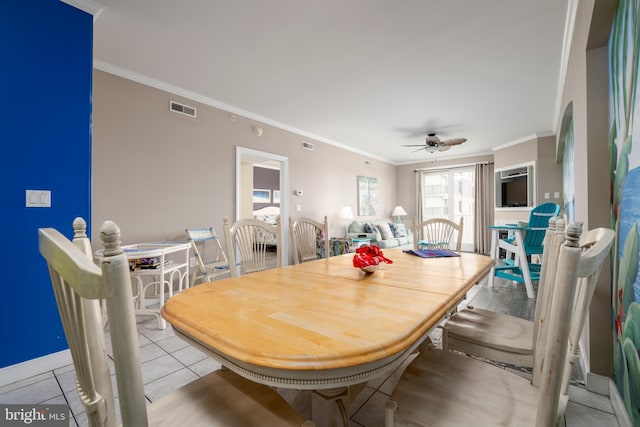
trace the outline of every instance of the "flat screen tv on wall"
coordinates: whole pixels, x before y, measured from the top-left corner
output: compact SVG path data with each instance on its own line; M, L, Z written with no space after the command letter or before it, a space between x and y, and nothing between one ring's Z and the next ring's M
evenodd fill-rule
M520 176L507 180L503 180L501 184L501 198L502 196L501 205L503 207L526 207L528 202L527 185L527 176Z
M515 165L508 169L499 169L495 171L495 178L494 183L495 187L495 202L496 208L509 208L518 209L527 208L535 206L536 200L535 193L536 193L534 177L534 171L535 163L531 162L526 164Z

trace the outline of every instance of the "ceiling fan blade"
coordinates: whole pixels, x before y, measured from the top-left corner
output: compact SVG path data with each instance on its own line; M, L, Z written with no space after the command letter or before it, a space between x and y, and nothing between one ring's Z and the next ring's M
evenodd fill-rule
M400 146L407 147L423 147L427 146L424 144L411 144L409 145L402 145Z
M445 146L449 146L458 145L463 143L468 140L465 138L453 138L441 142L441 144Z
M416 153L417 152L425 149L425 146L423 146L423 147L416 150L412 151L412 153Z
M450 149L451 147L448 145L440 145L438 151L446 151Z

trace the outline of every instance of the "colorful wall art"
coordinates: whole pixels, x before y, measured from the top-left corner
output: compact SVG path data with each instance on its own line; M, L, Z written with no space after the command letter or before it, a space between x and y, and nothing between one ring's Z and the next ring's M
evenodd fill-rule
M640 280L638 276L639 249L638 244L638 225L640 221L640 148L633 146L640 136L633 126L640 111L638 104L638 72L640 68L640 2L636 0L620 0L609 39L609 126L611 213L612 228L616 229L612 287L612 310L614 321L613 363L614 367L613 378L633 425L640 425L640 359L637 352L640 347Z

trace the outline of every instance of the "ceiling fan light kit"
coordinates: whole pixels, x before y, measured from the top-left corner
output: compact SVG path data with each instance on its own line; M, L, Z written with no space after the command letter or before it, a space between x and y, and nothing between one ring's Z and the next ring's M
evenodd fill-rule
M454 138L445 140L441 140L435 133L429 133L426 138L425 144L418 144L402 145L405 147L420 147L419 149L414 151L415 152L422 150L424 150L429 153L435 153L439 151L445 151L449 150L453 146L462 144L468 140L465 138Z

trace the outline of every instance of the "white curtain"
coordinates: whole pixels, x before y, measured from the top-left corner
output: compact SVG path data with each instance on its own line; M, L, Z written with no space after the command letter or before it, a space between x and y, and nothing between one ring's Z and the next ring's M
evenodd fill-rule
M493 182L494 168L493 163L479 163L475 165L475 213L474 218L475 222L474 233L474 252L484 254L490 254L491 234L487 227L494 224L494 208L493 204L494 196L494 186Z

